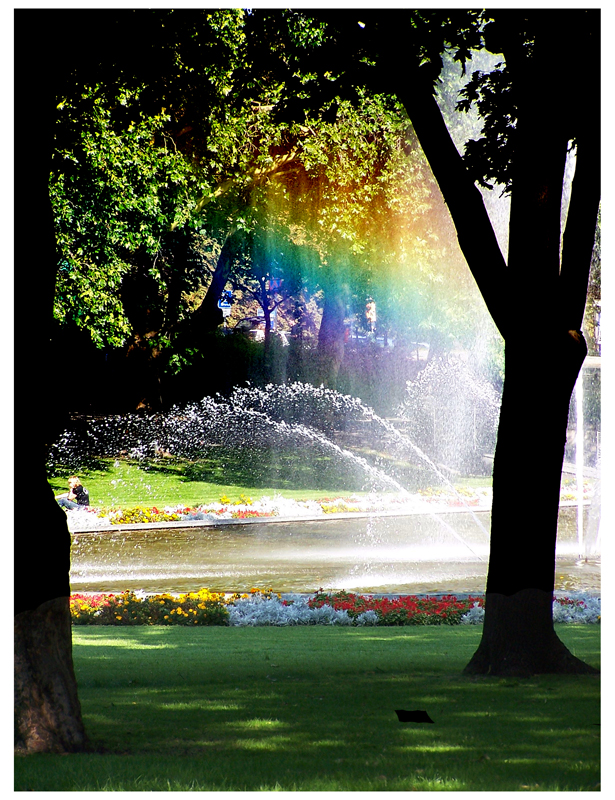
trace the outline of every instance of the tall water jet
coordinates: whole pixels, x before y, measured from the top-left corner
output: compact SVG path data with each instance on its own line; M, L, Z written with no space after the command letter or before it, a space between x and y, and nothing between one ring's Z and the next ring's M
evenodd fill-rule
M576 381L574 393L574 428L569 432L569 437L574 443L573 469L575 478L577 519L577 544L579 558L587 560L599 553L600 532L601 477L599 400L600 396L601 357L589 356L585 361ZM589 505L588 519L586 521L586 484L593 479L593 491Z
M490 383L480 377L465 363L460 358L450 357L446 359L435 359L424 368L414 381L408 382L406 398L399 410L399 416L405 420L410 438L439 465L449 472L485 474L483 456L494 451L499 414L500 396Z
M576 442L575 455L576 477L577 499L577 538L580 558L584 555L584 533L583 529L584 517L584 438L583 411L583 369L581 369L577 378L575 386L576 414Z

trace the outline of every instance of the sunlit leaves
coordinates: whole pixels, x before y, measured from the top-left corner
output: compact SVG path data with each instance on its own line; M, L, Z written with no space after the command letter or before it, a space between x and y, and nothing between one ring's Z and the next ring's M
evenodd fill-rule
M122 312L117 292L130 253L140 249L155 254L165 233L174 225L183 225L188 220L198 184L197 176L164 130L169 118L163 113L143 119L139 105L139 92L121 91L115 105L108 102L100 87L82 92L81 109L86 101L90 113L80 115L80 123L75 129L72 146L55 151L50 186L58 244L68 270L60 270L56 294L56 317L61 320L71 319L81 326L88 327L97 343L121 344L129 329ZM64 101L59 126L70 127L75 109L71 101ZM127 125L118 125L115 110L118 106L131 118Z

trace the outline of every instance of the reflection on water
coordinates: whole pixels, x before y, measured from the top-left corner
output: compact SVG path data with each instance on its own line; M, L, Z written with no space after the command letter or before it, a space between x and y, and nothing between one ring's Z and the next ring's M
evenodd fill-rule
M236 526L78 533L74 536L71 577L72 591L106 591L141 590L152 593L189 591L204 587L217 591L246 591L253 587L270 587L279 592L314 592L318 587L390 593L484 592L489 548L484 531L470 514L455 513L438 520L427 515L262 523ZM577 563L575 512L560 512L555 589L570 591L600 590L600 562ZM481 524L489 530L489 512L479 512ZM460 538L449 531L452 526Z

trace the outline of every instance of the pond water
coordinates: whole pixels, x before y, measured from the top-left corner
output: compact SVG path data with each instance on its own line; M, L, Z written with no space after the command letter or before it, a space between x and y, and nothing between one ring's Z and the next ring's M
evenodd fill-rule
M118 592L138 589L150 593L193 591L203 587L216 591L246 591L253 587L270 588L280 592L312 592L321 588L393 593L483 593L487 573L489 512L438 514L417 514L406 516L376 515L370 517L298 521L256 522L210 526L177 527L84 532L74 534L72 554L71 585L73 592ZM600 591L600 560L583 561L578 558L575 508L560 509L555 590L571 592Z

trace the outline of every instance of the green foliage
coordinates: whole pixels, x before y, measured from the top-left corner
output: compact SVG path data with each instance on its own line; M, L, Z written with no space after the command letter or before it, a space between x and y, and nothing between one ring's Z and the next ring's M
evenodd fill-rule
M377 301L379 328L413 340L437 340L442 348L458 339L471 348L477 320L485 315L476 287L462 264L454 230L404 110L396 103L391 70L381 71L379 63L394 64L397 50L438 88L445 89L458 83L454 73L473 70L456 107L469 115L459 114L447 92L438 91L447 124L467 115L459 141L467 141L466 162L478 181L510 187L510 151L513 144L518 97L513 91L511 72L496 54L517 37L515 48L524 57L531 51L534 34L529 21L522 37L507 31L507 17L474 10L194 10L181 15L172 10L145 10L124 21L144 32L141 60L138 53L109 53L97 83L85 67L72 73L59 98L57 134L51 188L62 251L55 312L61 322L74 321L88 330L98 347L138 341L157 373L179 374L198 359L193 334L200 326L185 325L200 305L221 247L232 231L246 235L244 245L232 261L230 279L238 290L238 301L252 314L254 302L266 308L290 309L299 296L346 292L351 299L351 314L362 320L362 308L367 295ZM119 290L125 291L130 274L151 279L142 305L151 328L140 330ZM167 240L171 229L189 232L189 265ZM274 268L286 285L282 294L268 294L265 285ZM207 230L206 245L194 247L197 231Z
M89 329L96 344L107 346L122 345L131 330L120 299L120 286L135 253L141 251L156 256L161 240L171 228L183 226L189 218L198 184L196 175L164 129L169 117L163 113L143 118L139 90L125 90L109 101L102 86L85 89L78 101L65 100L60 104L58 124L67 144L55 150L50 189L58 247L62 254L56 288L55 317L61 321L72 320ZM151 278L160 279L152 257Z
M346 281L357 296L376 295L384 326L416 329L444 285L459 295L459 278L437 278L443 262L451 262L450 235L440 236L441 220L431 212L441 201L404 113L390 96L357 85L349 97L334 68L323 71L315 59L323 50L330 55L331 26L302 12L257 12L246 15L238 10L220 10L211 13L195 12L181 18L168 12L147 17L147 24L167 41L162 63L169 62L168 78L153 71L129 88L100 82L61 98L51 189L59 244L63 252L56 297L55 317L88 328L97 346L121 346L134 331L169 372L177 374L194 359L194 345L171 332L197 309L215 262L215 252L232 229L248 237L232 262L232 283L269 310L297 299L301 291L313 296L320 286L331 292ZM168 245L169 230L190 230L189 245L195 255L185 273L177 277L177 256ZM129 277L140 275L139 291L150 328L141 330L119 292L127 290ZM284 295L266 296L263 282L274 272L285 280ZM445 316L427 322L427 329L449 328L459 321ZM204 250L195 241L205 226L212 235ZM291 97L301 98L302 110L290 113Z

